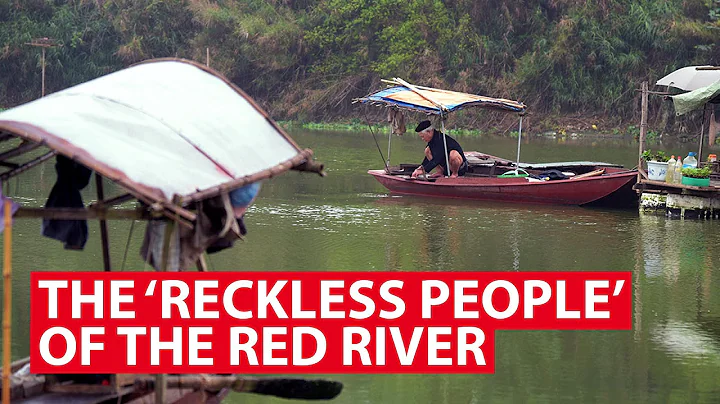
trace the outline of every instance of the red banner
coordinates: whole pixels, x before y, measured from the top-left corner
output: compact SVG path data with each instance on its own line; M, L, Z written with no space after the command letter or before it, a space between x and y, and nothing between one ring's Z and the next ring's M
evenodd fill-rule
M73 272L56 273L38 272L31 273L31 372L37 373L494 373L494 335L496 330L631 330L631 276L629 272L267 272L166 273L144 272L101 273Z

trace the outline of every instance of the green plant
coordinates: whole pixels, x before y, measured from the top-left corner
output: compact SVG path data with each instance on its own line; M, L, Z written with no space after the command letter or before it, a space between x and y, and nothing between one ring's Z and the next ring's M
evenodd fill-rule
M664 151L655 151L655 152L650 149L647 150L643 151L642 155L641 156L643 160L648 161L666 162L669 159Z
M698 178L700 179L709 178L711 174L711 170L710 167L705 167L701 168L682 168L682 175L686 177L693 178Z

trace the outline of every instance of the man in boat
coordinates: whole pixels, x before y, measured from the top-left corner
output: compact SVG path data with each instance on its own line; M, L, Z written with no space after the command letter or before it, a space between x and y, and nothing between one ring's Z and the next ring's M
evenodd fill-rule
M428 119L419 123L415 130L419 135L427 144L425 151L425 158L419 167L410 175L415 178L422 174L428 173L434 169L437 171L429 177L432 178L440 177L444 175L456 178L465 174L468 166L467 160L461 147L457 141L449 136L445 136L448 154L447 159L449 162L450 170L445 169L446 164L445 146L442 133L434 128Z

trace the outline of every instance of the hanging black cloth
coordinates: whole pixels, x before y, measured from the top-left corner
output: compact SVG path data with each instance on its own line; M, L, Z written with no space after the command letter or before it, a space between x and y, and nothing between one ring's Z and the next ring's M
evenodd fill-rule
M237 234L236 236L231 230L226 236L217 240L211 245L206 250L208 254L213 254L228 248L232 247L237 239ZM236 220L240 231L240 236L245 236L247 233L247 229L244 222L244 215Z
M46 208L83 208L84 205L80 191L88 185L92 173L90 169L62 155L57 155L55 167L57 174L57 179L45 205ZM86 220L71 220L43 219L42 235L65 243L65 248L79 250L83 249L88 237L88 228Z

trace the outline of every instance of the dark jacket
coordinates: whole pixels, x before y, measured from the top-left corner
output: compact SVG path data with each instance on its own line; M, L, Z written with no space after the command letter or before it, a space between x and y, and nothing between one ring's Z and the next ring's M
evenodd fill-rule
M439 165L444 167L446 176L450 174L446 161L445 147L443 141L443 137L442 133L435 129L433 137L427 144L432 154L433 158L432 160L424 159L422 165L425 171L429 173L432 170ZM459 153L462 158L464 163L467 161L463 151L461 147L457 141L448 135L445 136L447 145L448 159L450 151L455 150Z

